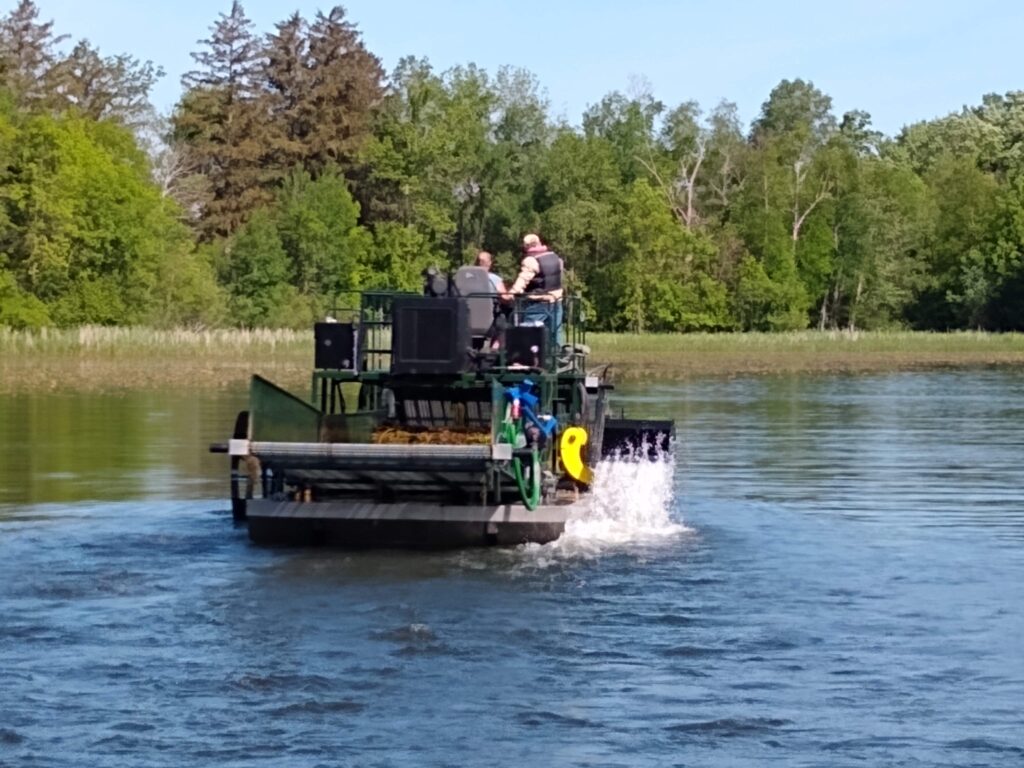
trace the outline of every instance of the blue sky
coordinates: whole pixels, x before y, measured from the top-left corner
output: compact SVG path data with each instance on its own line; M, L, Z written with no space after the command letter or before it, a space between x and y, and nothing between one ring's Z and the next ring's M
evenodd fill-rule
M939 116L979 102L984 93L1024 89L1024 59L1019 50L1024 31L1024 3L989 0L950 1L901 0L733 2L570 0L472 2L468 0L352 0L342 3L362 32L365 42L389 71L402 55L427 56L437 69L473 62L492 72L505 63L534 71L550 100L552 113L578 125L582 111L611 90L626 90L637 76L648 79L655 96L671 106L693 98L708 109L724 98L736 102L745 121L753 118L772 87L784 78L807 78L833 98L836 115L854 107L871 112L876 127L891 135L907 123ZM36 0L43 18L55 20L57 31L89 39L107 54L126 52L161 65L168 73L152 95L157 107L168 109L180 94L179 76L193 66L189 54L230 0L149 0ZM242 3L261 33L297 9L309 18L327 2L250 0Z

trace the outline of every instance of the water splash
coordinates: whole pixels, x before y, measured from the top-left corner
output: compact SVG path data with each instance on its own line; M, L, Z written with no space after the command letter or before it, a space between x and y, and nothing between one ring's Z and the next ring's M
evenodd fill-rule
M601 462L596 467L591 493L579 503L566 524L564 534L553 543L538 548L550 553L587 556L617 548L657 543L677 537L688 529L672 517L674 494L674 462L671 454L658 455L653 461L648 456L648 446L643 446L633 454L621 454Z

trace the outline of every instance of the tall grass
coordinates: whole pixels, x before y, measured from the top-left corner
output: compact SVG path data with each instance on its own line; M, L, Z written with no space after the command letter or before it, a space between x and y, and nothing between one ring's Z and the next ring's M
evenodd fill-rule
M195 387L243 386L252 373L259 373L293 387L303 387L308 383L313 351L313 332L276 329L216 329L206 330L84 326L79 328L18 331L0 328L0 392L47 390L90 390L188 386Z
M1014 333L999 334L973 331L938 333L910 331L808 331L780 333L752 333L632 334L592 333L588 338L593 348L612 353L661 353L673 351L728 351L732 352L798 349L806 351L816 349L835 351L904 351L924 348L966 351L983 347L993 349L1024 350L1024 334Z
M978 332L931 333L904 331L849 332L845 331L802 331L785 333L683 334L591 334L589 339L594 359L626 368L626 372L672 372L677 375L778 372L907 369L916 367L1024 363L1024 333L997 334Z
M312 331L269 329L214 329L206 330L84 326L77 328L22 331L0 328L0 392L27 391L38 389L92 389L161 386L240 386L256 371L288 386L308 386L314 351ZM1024 365L1024 334L885 332L801 332L790 333L688 334L589 334L592 364L611 363L617 376L679 377L776 373L893 370L940 366Z
M132 355L168 354L189 356L196 354L231 355L246 356L254 353L307 350L312 343L312 332L286 329L219 329L197 330L179 328L164 330L141 327L82 326L77 328L63 329L16 330L0 327L0 353L27 355L97 354Z

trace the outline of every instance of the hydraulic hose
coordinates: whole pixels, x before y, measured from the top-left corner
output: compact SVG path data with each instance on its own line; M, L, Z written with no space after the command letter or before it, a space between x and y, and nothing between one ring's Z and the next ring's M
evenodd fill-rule
M528 490L524 476L521 458L513 456L512 463L513 471L522 500L527 510L532 511L540 504L541 492L541 476L539 455L535 445L531 452L530 488ZM504 422L503 429L503 438L515 448L519 445L518 438L523 433L521 424L510 419Z

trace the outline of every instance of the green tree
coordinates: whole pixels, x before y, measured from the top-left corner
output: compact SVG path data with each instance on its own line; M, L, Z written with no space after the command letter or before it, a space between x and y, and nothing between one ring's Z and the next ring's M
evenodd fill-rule
M481 243L485 208L489 200L493 178L489 168L492 150L492 120L497 98L485 73L476 67L456 68L438 76L424 60L406 59L400 62L392 78L392 92L383 104L378 120L375 139L366 149L364 157L371 170L368 186L370 218L375 221L393 221L416 227L433 250L447 251L456 260L465 255L457 253L460 221L463 228L462 245L470 250Z
M186 234L177 223L177 212L150 181L148 163L128 129L110 122L96 122L80 117L38 115L19 119L5 131L15 137L0 179L0 204L4 209L6 267L21 291L42 301L52 322L64 325L86 322L109 324L139 322L148 318L152 297L161 289L156 279L163 259L187 246Z
M387 289L419 292L422 288L423 282L422 274L427 267L443 263L444 253L433 249L431 243L415 227L395 222L381 222L376 225L373 235L373 246L366 265L363 288L368 289Z
M551 134L547 118L548 102L540 91L536 78L524 70L503 66L490 86L494 97L490 123L491 142L486 151L482 172L474 180L481 189L474 225L468 234L474 245L486 243L492 251L511 253L518 248L519 240L524 232L536 229L539 223L536 195Z
M794 207L802 202L796 182L801 169L788 167L781 161L782 149L775 141L767 140L751 150L747 168L746 185L736 197L731 216L746 248L740 251L741 262L736 276L741 282L736 287L738 317L745 318L744 330L789 330L807 327L810 301L799 275L796 254L799 235L804 225L799 217L807 213L807 207ZM764 297L755 297L752 292L757 288L770 288ZM747 256L759 262L759 270L753 270ZM764 310L764 315L756 317L752 314L758 306ZM797 239L792 235L796 223Z
M946 155L936 162L927 179L937 202L936 241L930 266L933 280L931 289L924 294L916 317L917 323L925 327L940 329L955 327L983 327L987 321L986 312L998 286L998 275L1003 269L991 239L998 222L999 187L996 179L978 168L973 159Z
M601 305L596 320L608 326L616 312L609 282L614 282L614 271L609 267L622 256L617 220L625 193L612 146L607 140L596 136L586 137L566 127L561 127L540 164L534 204L541 212L541 229L549 241L567 258L566 265L576 289Z
M720 330L732 326L725 286L707 275L708 267L715 254L713 243L702 235L680 227L658 193L648 182L641 180L634 183L626 200L625 210L619 222L625 254L623 262L612 267L617 273L617 325L635 332L666 331Z
M262 209L253 213L249 220L226 245L224 277L229 295L230 321L234 324L244 327L292 325L305 325L312 319L310 311L298 298L297 292L291 284L291 272L288 258L272 214L269 210Z
M23 290L14 275L5 269L0 268L0 326L5 326L17 329L32 328L37 328L49 325L51 321L46 307L39 299Z
M761 262L747 253L741 260L738 267L736 285L733 296L734 314L741 329L747 331L765 331L772 330L771 319L777 301L775 285L766 273Z
M886 154L894 160L908 164L914 171L923 177L928 175L945 156L954 156L979 166L995 159L1002 141L999 130L976 113L966 110L961 114L954 114L935 120L916 123L906 127L899 134L894 145L888 149Z
M370 233L359 224L359 206L353 199L343 178L338 171L329 168L315 181L305 170L297 169L288 177L278 195L277 214L277 231L290 265L289 272L299 293L311 300L318 313L327 310L341 294L359 291L368 280L368 263L373 241Z
M613 148L623 183L627 185L640 178L646 178L649 171L643 162L654 142L655 124L666 107L646 91L630 98L619 92L612 92L604 97L598 104L590 106L584 113L582 122L584 135L588 137L599 137L608 141Z
M835 232L832 227L838 179L850 159L842 142L836 140L837 123L831 112L831 99L808 82L799 80L783 81L771 91L752 127L745 189L736 203L735 221L752 256L760 260L767 285L748 263L741 268L739 277L744 280L742 312L747 319L758 305L768 314L753 321L753 327L783 330L807 327L812 302L819 302L819 316L827 316L827 296L829 277L835 273ZM770 285L769 295L761 302L752 300L753 287Z
M833 114L831 98L815 87L812 82L798 79L792 81L783 80L771 91L752 127L751 137L756 144L770 137L786 137L790 156L785 159L793 161L814 148L823 144L835 133L837 125Z
M996 228L993 234L1000 270L998 287L994 290L988 314L992 327L1001 330L1024 331L1024 177L1017 175L1001 192Z
M880 328L903 324L911 307L929 282L927 261L935 219L933 198L925 183L907 167L879 158L865 158L860 161L856 185L841 197L839 261L843 269L836 277L841 293L833 308L834 320L849 327Z

